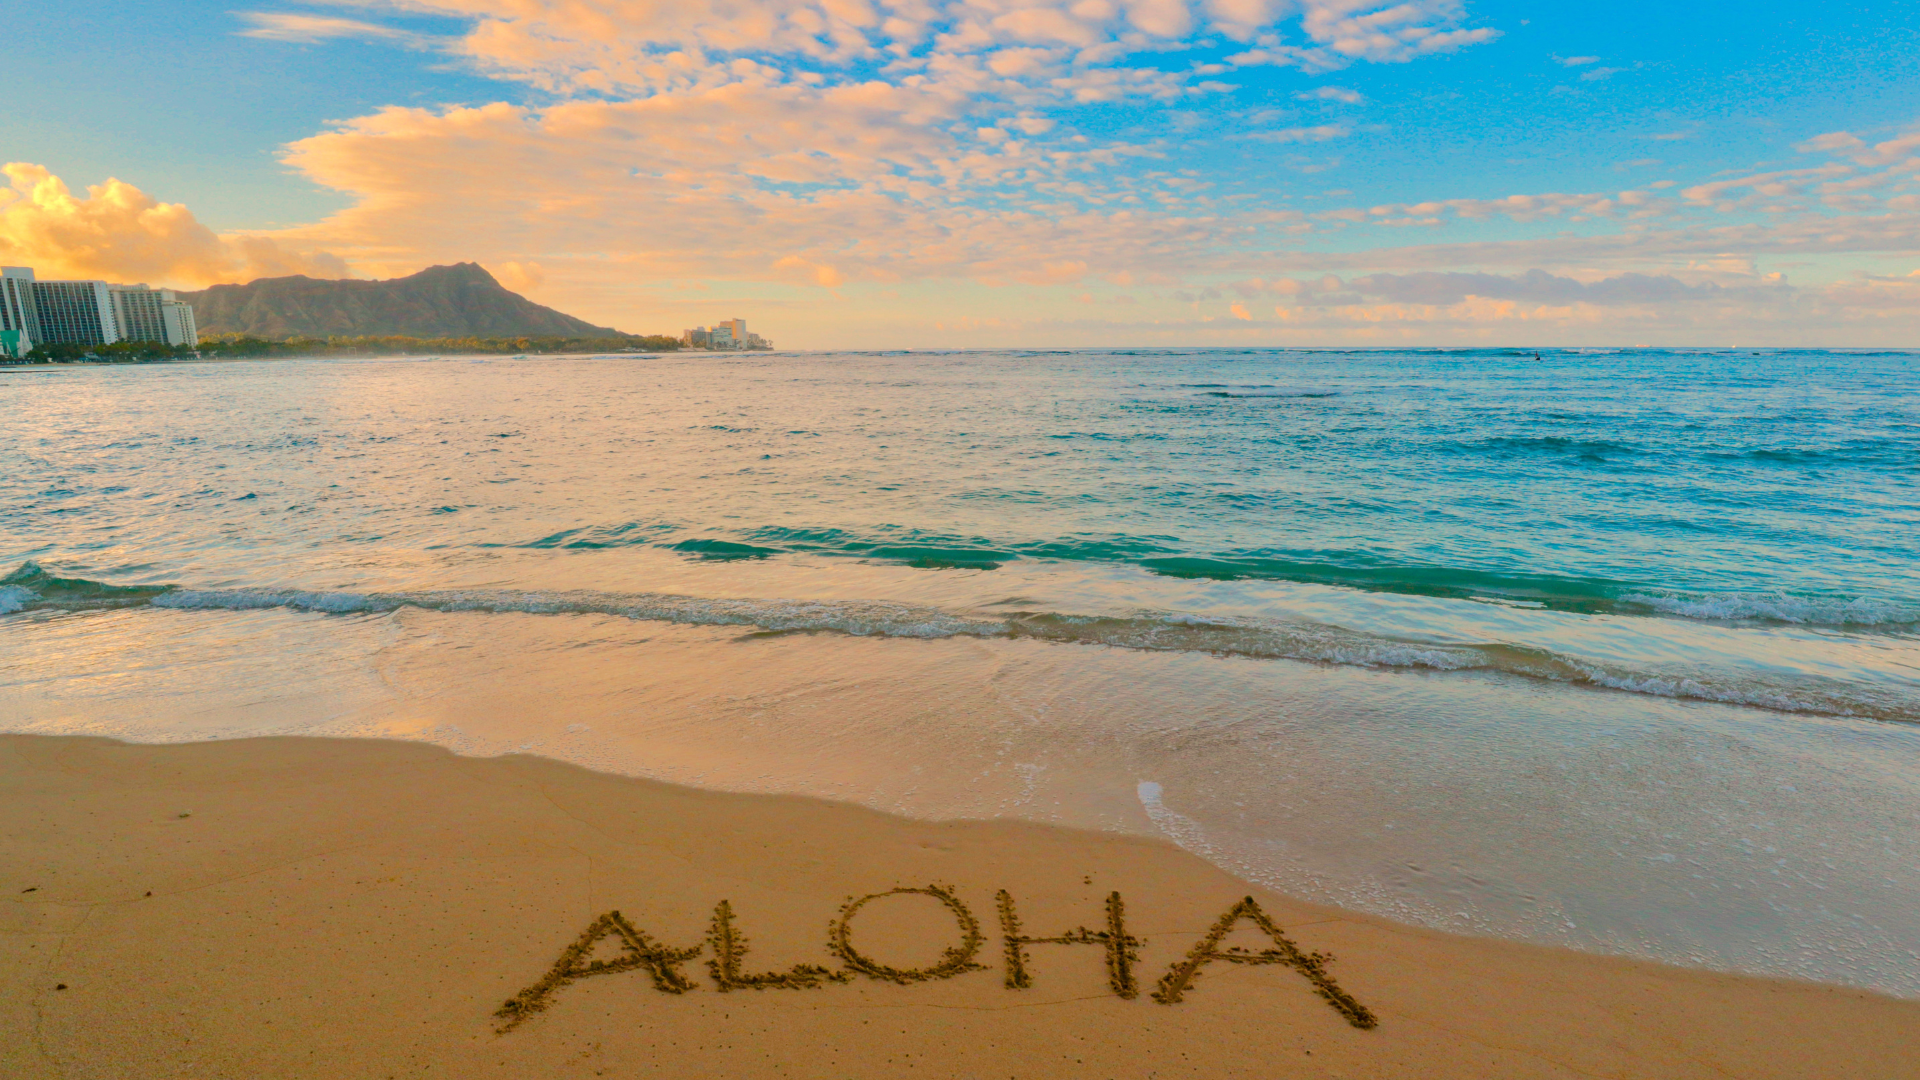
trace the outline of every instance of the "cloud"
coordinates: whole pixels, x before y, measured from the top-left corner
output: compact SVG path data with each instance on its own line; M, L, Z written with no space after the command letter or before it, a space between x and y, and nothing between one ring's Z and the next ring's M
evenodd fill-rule
M1693 203L1711 205L1725 211L1760 201L1787 198L1803 195L1817 186L1822 190L1833 190L1833 182L1855 173L1855 167L1840 163L1830 163L1811 168L1774 171L1718 180L1682 189L1681 197ZM1847 184L1856 188L1875 182L1890 182L1895 176L1882 175L1877 177L1855 177ZM1745 192L1736 199L1735 193Z
M328 277L346 277L345 263L326 252L298 253L267 237L240 235L221 237L200 223L184 205L159 202L135 187L115 179L88 188L86 197L76 197L64 182L40 165L17 162L0 167L10 186L0 190L0 263L33 267L40 277L142 281L158 285L198 286L299 273Z
M1537 269L1514 275L1452 272L1248 280L1232 286L1243 298L1272 297L1274 318L1291 342L1341 341L1516 342L1595 344L1643 340L1655 334L1663 340L1723 343L1733 334L1742 342L1864 344L1900 337L1920 314L1920 271L1907 275L1858 274L1838 282L1810 287L1789 286L1782 274L1735 273L1726 284L1716 281L1687 282L1671 275L1622 274L1583 281Z
M1196 78L1128 64L1131 56L1194 46L1201 35L1216 34L1252 46L1232 62L1240 66L1273 63L1327 71L1359 61L1398 63L1495 39L1497 31L1463 27L1467 12L1460 0L774 0L617 0L404 0L395 7L466 21L470 29L453 49L487 72L558 92L627 93L672 90L781 73L799 64L832 78L849 67L885 67L891 76L953 82L974 91L1005 91L1007 81L1030 91L1095 71L1128 72L1117 80L1165 91L1158 74L1192 85ZM306 43L332 37L402 38L404 32L350 19L247 13L252 35ZM1309 44L1288 45L1283 27L1294 22ZM749 73L734 61L749 58L762 69ZM331 0L341 6L364 7L369 0Z
M464 29L432 43L485 74L538 89L527 103L380 109L289 145L284 160L310 179L351 196L352 206L312 225L272 234L286 248L336 251L375 277L454 259L479 259L563 305L590 280L595 298L700 280L719 290L767 284L825 321L829 305L931 281L941 291L996 289L1000 307L1085 292L1089 277L1140 281L1142 315L1178 292L1201 299L1238 275L1339 272L1355 307L1411 327L1424 309L1460 323L1550 309L1580 320L1650 310L1702 313L1786 302L1780 288L1723 277L1770 254L1914 251L1920 218L1907 168L1920 139L1835 131L1803 141L1807 167L1697 175L1611 192L1434 190L1434 198L1309 212L1246 200L1192 167L1219 145L1181 116L1238 115L1248 127L1241 140L1302 147L1351 137L1354 127L1206 106L1233 91L1230 70L1268 63L1321 73L1368 63L1404 63L1493 39L1458 0L362 0L335 0L339 6L451 17ZM402 31L354 20L261 19L249 25L276 40L401 39ZM1507 240L1456 244L1414 244L1405 229L1498 222ZM1103 124L1076 129L1077 104L1112 102L1148 119L1126 136ZM1364 104L1357 91L1323 85L1294 94L1300 101ZM1586 56L1555 59L1591 82L1618 71ZM1325 168L1299 148L1287 168ZM1257 325L1247 304L1222 326ZM995 325L1036 326L1040 310ZM581 312L623 326L627 313Z
M1515 276L1457 272L1430 272L1401 275L1377 274L1354 279L1349 287L1362 294L1397 303L1454 304L1471 297L1561 305L1579 303L1609 306L1632 304L1663 304L1710 299L1725 291L1713 282L1690 286L1669 275L1623 274L1586 283L1534 269Z
M294 13L238 12L237 16L252 25L238 34L242 36L274 41L305 44L316 44L331 40L348 39L392 42L415 48L430 47L433 39L412 32L351 19Z
M1855 134L1843 131L1826 133L1800 143L1794 148L1804 153L1826 153L1844 155L1861 167L1876 167L1913 164L1909 159L1920 152L1920 127L1899 136L1870 145Z
M1863 151L1867 145L1855 135L1843 131L1823 134L1796 145L1794 149L1804 152L1824 152L1841 151L1852 152Z
M1362 104L1366 99L1358 91L1334 86L1322 86L1310 91L1299 92L1293 95L1296 100L1306 101L1317 100L1342 102L1348 104Z
M1622 274L1585 282L1536 268L1514 275L1451 271L1369 274L1346 279L1333 275L1305 279L1283 278L1270 281L1258 279L1236 283L1233 288L1240 296L1275 295L1289 299L1294 306L1334 306L1376 302L1434 306L1456 305L1474 298L1566 306L1576 304L1604 306L1670 304L1716 298L1727 291L1714 283L1687 284L1670 275Z
M1330 124L1304 127L1292 127L1274 130L1249 132L1244 135L1247 140L1280 144L1293 143L1316 143L1342 138L1350 134L1350 129L1344 125Z
M827 286L945 276L991 281L1059 281L1064 266L1197 258L1219 226L1203 182L1141 165L1166 152L1160 142L1092 141L1046 114L1065 105L1126 100L1173 102L1229 92L1221 64L1165 65L1165 55L1207 45L1207 34L1277 49L1284 34L1304 35L1310 67L1404 61L1488 39L1462 27L1466 9L1453 0L479 0L404 0L404 10L462 20L466 31L445 47L492 76L527 83L554 95L540 108L498 103L443 109L386 108L289 145L284 160L315 181L353 196L356 205L314 225L277 234L289 242L340 251L376 275L449 258L583 260L611 250L629 273L782 281ZM259 34L295 40L402 33L353 20L249 16ZM1346 125L1325 124L1251 133L1251 140L1305 144L1346 137ZM1358 93L1328 86L1315 99L1357 103Z
M286 160L318 182L355 196L356 205L310 227L280 234L291 240L344 252L372 274L457 258L508 261L535 249L552 259L596 260L640 281L699 276L836 286L844 282L950 278L1059 283L1079 278L1089 266L1139 266L1170 255L1194 259L1214 235L1211 220L1163 211L1192 199L1198 182L1173 172L1127 179L1109 187L1087 184L1128 150L1114 147L1040 153L1013 137L989 143L954 133L964 106L938 93L877 83L839 87L733 85L622 101L573 101L538 110L503 104L443 111L391 108L292 145ZM981 206L981 193L999 193L999 205ZM1164 210L1145 213L1148 197Z
M1350 207L1318 214L1324 220L1350 223L1397 224L1437 224L1451 218L1475 221L1502 216L1522 223L1561 217L1576 221L1619 215L1635 219L1657 216L1664 212L1668 201L1645 191L1632 190L1613 193L1555 193L1521 194L1489 199L1461 198L1410 203L1382 204L1366 208Z
M523 294L539 290L546 282L545 269L537 262L509 261L489 265L485 268L502 286L511 291Z

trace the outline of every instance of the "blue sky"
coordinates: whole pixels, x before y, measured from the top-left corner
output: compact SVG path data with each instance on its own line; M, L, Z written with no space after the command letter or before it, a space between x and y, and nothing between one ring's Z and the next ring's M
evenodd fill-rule
M285 271L385 276L471 259L539 301L628 330L657 332L740 314L784 345L1595 343L1920 344L1920 167L1917 16L1911 5L1695 5L1223 0L345 0L305 4L120 4L83 51L56 11L10 14L12 107L0 121L0 157L21 164L0 214L0 258L79 273L195 285Z

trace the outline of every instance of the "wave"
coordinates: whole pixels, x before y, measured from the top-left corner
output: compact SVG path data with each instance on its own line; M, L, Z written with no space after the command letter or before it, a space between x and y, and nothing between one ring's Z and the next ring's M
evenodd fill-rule
M752 560L799 554L851 557L891 562L928 570L994 570L1021 559L1129 565L1157 576L1220 581L1270 581L1539 608L1570 613L1681 618L1713 622L1785 624L1856 631L1908 632L1920 628L1920 601L1905 597L1807 593L1772 590L1694 591L1618 579L1385 561L1365 551L1329 549L1253 549L1214 554L1185 554L1181 539L1173 535L1073 534L1059 539L998 543L991 538L899 529L877 535L844 529L771 526L720 535L670 540L677 527L663 522L624 522L567 529L511 546L538 549L662 548L702 561ZM141 602L155 587L118 587L60 579L64 588L94 590L84 598L94 607ZM1026 501L1041 497L1039 493L979 492L976 497ZM4 587L37 566L30 563L0 582ZM18 602L0 594L0 615L8 604ZM458 512L446 506L435 513Z
M449 613L592 614L693 625L745 627L764 632L829 632L860 636L930 639L961 637L1032 639L1057 643L1439 673L1480 672L1614 691L1757 707L1775 711L1920 723L1920 697L1897 690L1838 681L1747 673L1633 669L1513 643L1449 643L1396 638L1321 624L1154 613L1120 616L1093 616L1054 612L1017 612L991 618L893 602L715 598L671 594L580 591L438 590L369 593L271 589L194 589L165 586L124 587L50 576L30 562L0 582L0 614L40 608L74 610L141 605L162 609L244 611L276 608L330 615L382 614L408 608Z
M1506 603L1582 614L1656 615L1725 622L1766 622L1846 629L1902 629L1920 624L1920 603L1902 599L1835 595L1806 595L1783 592L1690 592L1598 578L1476 570L1451 566L1369 563L1357 552L1344 559L1285 558L1281 554L1247 553L1212 557L1173 556L1140 558L1136 564L1164 576L1225 580L1264 579L1352 588L1369 591Z
M137 606L172 590L170 585L144 586L117 586L80 578L54 577L32 561L27 561L0 580L0 614L9 614L36 607L56 607L67 610L82 610Z
M1550 456L1570 455L1581 458L1590 459L1640 454L1640 448L1627 443L1604 439L1583 439L1560 436L1538 436L1534 437L1495 437L1460 447L1475 453L1492 453L1518 456L1543 454Z
M1842 628L1855 627L1899 627L1920 623L1920 606L1874 597L1811 597L1780 592L1762 593L1690 593L1651 591L1629 591L1619 598L1623 605L1644 608L1662 614L1717 621L1762 621Z
M1287 659L1347 666L1451 672L1483 671L1542 681L1665 697L1751 706L1784 712L1920 723L1920 697L1837 680L1773 677L1748 673L1638 670L1513 643L1439 643L1398 639L1319 624L1289 624L1180 615L1122 618L1027 614L1009 620L1010 635L1157 651L1185 651L1263 659Z
M1284 390L1273 389L1271 390L1211 390L1203 392L1202 396L1235 399L1318 399L1339 396L1339 391Z
M1533 607L1571 613L1680 618L1720 622L1774 623L1849 630L1906 632L1920 627L1920 601L1910 597L1789 591L1762 587L1754 590L1690 590L1648 582L1547 572L1478 569L1456 565L1390 562L1362 549L1246 549L1217 553L1187 553L1179 536L1087 533L1046 540L1003 542L991 538L906 529L867 532L835 528L761 527L719 536L669 540L676 527L665 523L630 522L564 530L513 546L539 548L659 547L704 560L757 559L798 553L891 561L925 569L991 570L1024 559L1128 565L1158 576L1221 581L1261 580ZM1026 503L1046 498L1041 492L978 490L958 497ZM1703 528L1692 519L1674 519L1666 524L1677 531Z
M1920 625L1920 602L1902 598L1760 591L1688 591L1614 579L1475 569L1448 565L1389 563L1361 551L1267 549L1211 555L1181 555L1179 538L1170 535L1082 534L1054 540L996 544L989 539L904 530L887 537L868 537L849 530L769 527L742 532L740 541L705 538L658 545L706 560L764 558L795 552L893 561L918 568L990 570L1023 559L1132 565L1157 576L1224 581L1262 580L1502 604L1584 614L1673 617L1716 622L1777 623L1850 630L1904 631ZM554 540L593 530L575 530L542 539L533 546L556 546ZM642 532L631 537L631 544L659 544Z

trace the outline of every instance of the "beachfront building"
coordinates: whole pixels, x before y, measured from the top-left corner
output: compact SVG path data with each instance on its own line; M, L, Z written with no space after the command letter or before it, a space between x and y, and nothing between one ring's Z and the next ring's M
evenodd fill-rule
M33 347L35 341L33 311L33 300L30 287L33 277L31 269L19 267L0 267L0 360L23 358Z
M133 285L114 285L109 287L120 340L194 346L198 344L197 328L191 306L178 300L171 289L152 290L143 284Z
M745 319L736 318L716 324L713 328L698 327L683 331L682 344L687 348L734 351L739 350L767 350L772 348L772 343L756 334L747 331Z
M171 290L159 290L163 298L162 308L163 326L166 343L174 346L185 345L197 348L199 343L195 313L191 305L176 298Z
M107 283L103 281L32 281L28 287L33 300L36 344L106 345L120 339Z
M38 281L30 267L0 267L0 357L20 359L37 346L61 344L95 346L125 341L192 346L198 345L197 325L191 305L179 300L172 290L154 290L145 285L113 285L100 280Z

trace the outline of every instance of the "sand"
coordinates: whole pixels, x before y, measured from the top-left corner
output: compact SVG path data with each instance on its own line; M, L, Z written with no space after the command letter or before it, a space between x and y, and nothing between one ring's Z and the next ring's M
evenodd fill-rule
M1151 840L1002 821L928 823L808 798L728 795L606 775L535 757L474 759L407 742L266 738L149 747L86 738L0 736L0 1074L10 1078L689 1077L1906 1077L1920 1048L1920 1004L1850 989L1716 974L1422 930L1301 902L1241 883L1193 856ZM1027 937L1073 937L1021 949L1025 980L1010 977L999 891L1005 891Z

